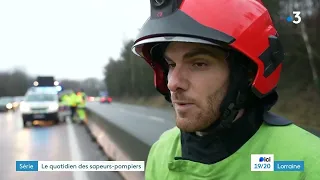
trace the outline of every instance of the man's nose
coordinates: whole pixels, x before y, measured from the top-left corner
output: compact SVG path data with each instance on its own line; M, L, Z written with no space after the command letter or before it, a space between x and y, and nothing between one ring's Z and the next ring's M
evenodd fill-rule
M183 69L184 68L179 67L175 67L175 68L169 71L168 76L168 85L167 83L168 88L171 92L175 92L179 90L187 90L188 86L187 74L186 73Z

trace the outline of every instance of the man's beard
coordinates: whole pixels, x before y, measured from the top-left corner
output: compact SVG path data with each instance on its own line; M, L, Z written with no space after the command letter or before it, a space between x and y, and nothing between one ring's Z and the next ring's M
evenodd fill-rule
M216 121L220 116L220 106L222 101L225 96L227 89L224 85L222 88L210 95L206 98L207 100L206 105L205 107L201 107L197 106L197 110L199 110L194 114L190 114L190 112L182 113L178 115L176 111L175 113L176 123L177 127L186 132L193 132L200 131L207 128L208 127Z

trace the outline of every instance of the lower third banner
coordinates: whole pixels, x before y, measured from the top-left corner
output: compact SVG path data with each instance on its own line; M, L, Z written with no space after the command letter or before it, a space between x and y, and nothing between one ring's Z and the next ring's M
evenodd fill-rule
M16 161L16 171L144 171L145 165L144 161Z

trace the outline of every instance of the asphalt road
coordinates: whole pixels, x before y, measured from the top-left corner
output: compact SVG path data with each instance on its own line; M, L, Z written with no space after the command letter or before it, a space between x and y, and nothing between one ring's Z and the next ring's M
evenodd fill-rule
M88 107L95 112L104 117L116 125L122 128L133 135L141 140L146 144L151 145L158 140L159 136L165 131L175 126L174 117L174 112L171 110L167 110L155 108L139 106L119 103L115 102L111 104L101 104L97 102L88 103ZM312 132L320 137L320 132L316 130L308 129L308 131Z
M22 121L19 112L9 112L7 113L0 113L0 179L3 180L80 180L122 180L121 176L116 172L16 172L15 161L20 160L57 161L108 161L107 157L98 149L98 145L91 141L91 139L84 127L77 124L65 123L57 125L51 125L47 123L40 126L25 128L22 127Z
M159 136L165 131L175 126L174 117L173 111L159 109L132 105L119 103L105 104L101 104L97 102L91 102L86 105L91 109L91 110L100 115L119 127L120 127L145 143L151 145L158 140Z

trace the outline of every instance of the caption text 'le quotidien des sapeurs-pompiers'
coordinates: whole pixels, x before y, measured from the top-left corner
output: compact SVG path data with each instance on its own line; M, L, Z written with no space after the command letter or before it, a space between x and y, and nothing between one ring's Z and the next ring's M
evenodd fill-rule
M16 171L144 171L145 166L145 162L143 161L16 161Z

